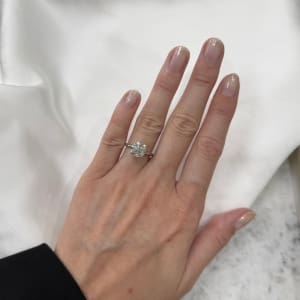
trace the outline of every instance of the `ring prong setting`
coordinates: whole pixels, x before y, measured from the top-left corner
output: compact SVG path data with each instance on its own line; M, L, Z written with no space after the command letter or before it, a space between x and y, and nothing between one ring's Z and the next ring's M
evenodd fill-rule
M141 142L139 141L137 141L130 145L131 150L130 148L130 153L136 157L141 157L145 156L147 150L147 146Z

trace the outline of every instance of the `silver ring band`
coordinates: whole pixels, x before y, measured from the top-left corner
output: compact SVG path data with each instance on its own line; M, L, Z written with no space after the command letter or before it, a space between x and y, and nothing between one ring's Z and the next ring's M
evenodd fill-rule
M133 156L138 157L145 157L145 155L148 159L149 160L155 155L152 153L147 152L147 145L139 141L135 141L134 143L130 144L126 142L124 145L125 147L130 149L130 152Z

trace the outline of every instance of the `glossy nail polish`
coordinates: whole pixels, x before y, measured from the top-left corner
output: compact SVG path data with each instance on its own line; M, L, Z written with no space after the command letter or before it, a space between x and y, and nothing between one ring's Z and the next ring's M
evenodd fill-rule
M169 70L173 72L182 72L188 60L189 54L189 53L188 49L182 46L178 46L173 52L172 56L169 63Z
M223 84L221 94L226 97L231 97L235 96L238 91L239 87L239 78L237 74L230 74L232 75L228 76Z
M237 220L236 221L234 225L234 226L236 230L240 229L250 222L254 219L256 215L254 211L251 210L249 211L244 214Z
M139 98L139 94L140 95L138 91L134 90L130 90L125 97L124 100L125 105L126 105L130 107L134 107L136 104Z
M209 39L205 47L204 53L204 57L207 64L211 67L217 66L219 63L221 58L224 51L224 47L223 42L218 39L214 38L210 38L212 39Z

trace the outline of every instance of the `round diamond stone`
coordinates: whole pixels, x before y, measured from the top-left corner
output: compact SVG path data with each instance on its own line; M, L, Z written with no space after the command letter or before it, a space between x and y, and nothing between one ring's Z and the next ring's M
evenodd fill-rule
M134 142L131 146L131 148L130 153L137 157L142 157L146 154L146 150L147 146L144 144L138 141Z

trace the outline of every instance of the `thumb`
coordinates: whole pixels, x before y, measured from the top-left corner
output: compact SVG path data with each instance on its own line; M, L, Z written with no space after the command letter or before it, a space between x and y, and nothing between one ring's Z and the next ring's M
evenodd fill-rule
M179 293L182 295L186 293L191 289L201 272L216 255L229 241L236 231L251 221L255 216L254 211L246 208L241 208L215 215L210 220L196 235L189 252L186 268L182 280L178 289Z

